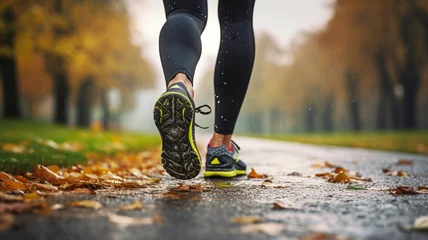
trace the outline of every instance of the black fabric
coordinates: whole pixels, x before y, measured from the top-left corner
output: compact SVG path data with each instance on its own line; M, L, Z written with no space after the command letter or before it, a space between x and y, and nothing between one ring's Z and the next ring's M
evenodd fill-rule
M221 40L215 68L214 80L215 100L215 122L214 131L221 134L232 134L246 93L253 66L255 54L255 45L252 21L255 0L219 0L218 11L221 33ZM207 0L164 0L164 4L167 20L160 33L160 55L167 85L177 73L184 73L193 82L194 73L201 54L201 42L200 37L205 27L207 19Z

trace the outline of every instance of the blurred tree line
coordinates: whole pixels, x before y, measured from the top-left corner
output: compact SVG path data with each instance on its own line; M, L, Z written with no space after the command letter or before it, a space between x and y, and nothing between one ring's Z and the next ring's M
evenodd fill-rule
M106 127L111 117L108 95L109 90L118 89L121 94L121 110L131 107L133 93L137 88L149 87L153 85L153 71L149 62L142 57L142 49L132 43L132 29L130 17L122 0L9 0L0 2L0 86L2 98L3 114L6 118L35 117L42 114L39 110L46 110L46 100L49 95L53 103L52 118L55 123L66 124L72 121L69 116L70 110L74 105L76 113L76 124L80 126L88 126L91 121L91 110L96 106L102 110L102 121Z
M302 34L291 47L285 49L280 47L271 36L265 33L257 36L257 55L248 94L242 110L237 130L256 133L275 133L287 131L311 132L316 131L324 131L402 129L415 129L428 128L428 0L336 0L333 5L334 9L333 16L324 29L314 32ZM212 81L212 74L207 72L206 81Z

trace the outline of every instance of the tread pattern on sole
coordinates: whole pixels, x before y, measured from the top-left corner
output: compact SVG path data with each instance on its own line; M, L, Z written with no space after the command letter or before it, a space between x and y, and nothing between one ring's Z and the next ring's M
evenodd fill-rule
M193 135L192 122L194 118L194 110L190 101L180 94L176 93L168 93L161 96L156 103L154 109L153 114L154 120L162 139L162 155L161 153L162 164L167 173L176 178L181 179L190 179L195 177L199 174L201 167L200 155L197 149L192 149L191 139L189 134ZM193 143L196 148L196 144L193 142Z

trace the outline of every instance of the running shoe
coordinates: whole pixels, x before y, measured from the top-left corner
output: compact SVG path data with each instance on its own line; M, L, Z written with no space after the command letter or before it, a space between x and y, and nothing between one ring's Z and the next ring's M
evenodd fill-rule
M195 122L195 113L207 114L211 113L211 109L207 104L196 108L193 100L183 83L179 82L171 85L166 92L161 95L155 104L153 113L155 124L159 131L162 141L162 149L161 158L162 164L167 173L176 178L181 179L191 179L195 177L199 174L201 167L201 157L196 145L195 138L195 126L199 126ZM202 107L207 107L210 111L202 111Z
M239 159L238 151L240 150L239 146L233 141L229 149L224 146L216 147L211 147L209 144L207 148L206 163L206 168L204 173L204 177L225 177L229 178L234 177L241 175L246 175L246 165L243 161Z

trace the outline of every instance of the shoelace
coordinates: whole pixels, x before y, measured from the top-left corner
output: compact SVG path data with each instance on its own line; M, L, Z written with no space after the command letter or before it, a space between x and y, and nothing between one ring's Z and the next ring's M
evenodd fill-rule
M203 115L207 115L211 113L212 111L211 107L209 105L205 104L195 108L195 113L199 113ZM202 129L207 129L210 127L203 127L195 123L195 127L196 126ZM205 107L208 108L208 111L205 111L201 110Z
M238 144L232 140L231 139L232 146L236 152L237 153L239 153L239 150L241 150Z

